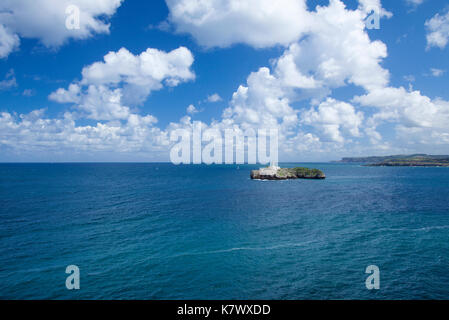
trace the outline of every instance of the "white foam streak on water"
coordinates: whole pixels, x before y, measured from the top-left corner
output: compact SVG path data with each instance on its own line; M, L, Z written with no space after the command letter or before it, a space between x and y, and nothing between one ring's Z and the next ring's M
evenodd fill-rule
M302 247L308 245L308 244L316 242L317 241L306 241L308 242L282 244L274 246L266 247L242 247L226 249L209 251L199 252L189 252L171 256L167 257L168 259L170 258L174 258L186 256L205 255L213 254L228 253L238 251L258 251L273 250L287 248L298 247Z

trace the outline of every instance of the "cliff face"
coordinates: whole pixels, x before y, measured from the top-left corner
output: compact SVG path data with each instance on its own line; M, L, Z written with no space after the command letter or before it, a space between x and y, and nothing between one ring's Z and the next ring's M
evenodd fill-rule
M326 178L325 174L321 171L317 169L313 169L303 168L297 167L299 168L279 168L273 169L269 168L265 168L258 170L253 170L251 173L251 179L266 180L278 180L301 179L324 179Z

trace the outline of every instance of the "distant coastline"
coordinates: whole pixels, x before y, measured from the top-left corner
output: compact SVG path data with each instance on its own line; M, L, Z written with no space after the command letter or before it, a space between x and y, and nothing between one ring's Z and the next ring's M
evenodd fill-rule
M410 155L402 155L382 156L360 157L347 157L335 162L340 163L362 163L366 166L392 166L399 167L397 166L418 167L449 167L449 155L438 155L416 154Z

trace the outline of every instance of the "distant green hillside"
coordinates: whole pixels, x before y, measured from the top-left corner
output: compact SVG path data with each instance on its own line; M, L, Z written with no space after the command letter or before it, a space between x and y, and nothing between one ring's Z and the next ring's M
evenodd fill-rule
M436 155L416 154L411 155L402 155L384 156L362 157L351 157L345 158L337 162L344 163L364 163L370 166L440 166L449 167L449 155Z

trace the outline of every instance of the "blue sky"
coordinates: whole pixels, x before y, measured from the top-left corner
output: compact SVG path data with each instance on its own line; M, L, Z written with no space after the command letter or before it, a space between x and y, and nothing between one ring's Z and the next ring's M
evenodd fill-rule
M166 1L102 0L102 8L90 8L85 1L73 1L52 6L50 1L43 1L32 22L20 14L20 1L6 1L0 8L0 24L6 32L0 33L0 111L3 115L0 122L0 161L168 161L169 142L165 141L171 129L199 120L206 126L224 128L225 123L243 127L263 127L276 122L285 133L281 160L324 161L350 155L385 154L421 152L434 153L449 153L449 123L444 124L449 112L448 73L449 69L448 46L444 42L445 37L449 38L449 18L447 1L442 0L406 1L382 1L383 9L390 14L382 17L380 30L355 29L358 33L353 39L361 39L362 43L353 43L359 61L352 64L352 53L341 54L329 38L341 39L350 48L352 38L346 39L345 31L328 27L332 21L320 22L321 16L314 16L308 23L307 16L281 16L289 10L281 10L271 20L269 11L266 20L250 20L262 10L270 10L269 4L254 6L254 1L247 1L248 7L235 9L213 1L203 8L192 6L193 0ZM128 79L112 85L106 80L83 79L82 69L103 61L106 54L125 48L131 56L138 56L149 48L168 53L181 47L185 48L195 60L182 66L193 75L167 75L161 81L162 87L153 88L137 102L120 101L121 107L129 108L126 115L117 117L96 115L82 99L91 99L86 92L66 103L67 97L50 98L59 88L66 95L71 84L79 84L85 92L89 85L105 85L107 90L128 90ZM335 11L336 25L355 21L350 12L363 12L363 3L377 3L377 0L343 1L347 15L338 15L337 6L332 7L328 1L307 1L306 13L296 6L304 1L280 0L282 5L296 9L302 14L312 15L317 4ZM285 84L286 75L280 75L279 59L295 45L306 53L291 53L295 65L290 67L320 84L313 90L302 84ZM107 31L94 25L85 25L81 16L81 32L62 30L67 16L64 5L75 4L87 15L108 25ZM363 34L368 34L370 46L377 40L386 45L387 55L383 58L381 49L368 58L364 67ZM385 69L389 74L388 83L354 79L359 75L369 73L368 68L372 68L374 77ZM129 127L131 113L143 117L150 115L158 120L139 124L143 128ZM257 83L269 80L259 68L268 68L269 75L274 77L267 86L274 86L270 92L261 92ZM308 60L327 52L325 60L317 62L317 69L304 70ZM323 76L323 67L330 64L341 73L333 79ZM11 50L5 49L2 58L2 44L15 37L19 41ZM260 122L250 120L246 109L254 110L262 116ZM61 126L56 121L70 118L74 127ZM289 39L283 39L284 29L291 29L296 31ZM172 76L181 81L175 85L168 85L164 82ZM265 27L274 31L261 38L258 32ZM238 92L239 85L250 89L247 97ZM41 30L37 27L53 19L55 24ZM140 90L154 80L152 75L145 75L151 78L138 86ZM187 115L186 108L193 104L198 112ZM214 94L220 95L219 101L211 102L207 98ZM99 133L99 124L109 126L106 133ZM226 12L214 21L211 12ZM24 115L42 109L39 114L24 119ZM240 34L226 31L240 25ZM391 93L390 103L379 99ZM432 33L437 36L437 41L428 40ZM227 107L231 115L224 117L223 112ZM333 29L336 33L320 37ZM14 24L8 15L16 15ZM207 22L202 25L197 23L201 18ZM254 90L249 78L253 74Z

